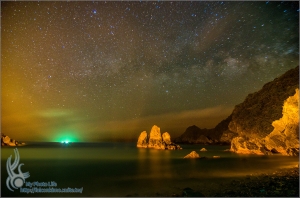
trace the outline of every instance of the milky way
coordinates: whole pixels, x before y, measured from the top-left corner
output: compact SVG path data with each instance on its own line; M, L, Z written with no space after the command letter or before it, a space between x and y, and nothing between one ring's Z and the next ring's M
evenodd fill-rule
M299 64L299 2L135 2L105 2L1 2L2 92L2 132L17 139L45 141L54 141L62 136L72 134L80 141L94 141L112 139L134 139L143 130L149 131L152 125L156 124L173 136L179 135L189 126L194 124L200 127L212 127L230 114L235 105L242 102L249 93L257 91L266 83Z

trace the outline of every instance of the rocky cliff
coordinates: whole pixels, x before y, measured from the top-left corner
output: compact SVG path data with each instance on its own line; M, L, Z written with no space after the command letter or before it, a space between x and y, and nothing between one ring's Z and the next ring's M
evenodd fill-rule
M154 125L151 130L150 133L149 139L146 131L143 131L140 135L137 142L137 147L140 148L146 148L165 149L171 149L169 150L181 149L181 147L171 142L171 137L169 133L167 132L161 134L160 129L158 126Z
M1 134L1 146L18 146L23 145L26 143L22 143L13 139L10 138L10 137L3 134Z
M236 106L232 113L232 118L228 126L229 130L238 134L231 142L231 151L248 154L265 154L280 153L286 155L298 155L299 151L299 117L298 113L299 93L299 66L298 66L263 86L261 90L247 96L244 102Z
M250 154L267 154L280 153L286 155L299 155L299 116L298 112L299 96L299 66L288 71L281 76L266 84L257 92L248 95L243 103L236 105L231 115L226 119L221 122L213 129L201 129L194 125L187 128L185 132L179 137L174 140L177 143L202 143L206 144L217 143L226 143L231 144L231 151L239 153Z

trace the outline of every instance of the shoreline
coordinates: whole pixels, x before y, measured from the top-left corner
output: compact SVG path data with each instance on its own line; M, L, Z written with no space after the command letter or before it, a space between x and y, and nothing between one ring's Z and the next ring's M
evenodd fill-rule
M273 172L269 172L261 174L256 173L256 174L247 175L243 177L225 179L219 182L213 182L204 184L200 184L196 187L192 188L188 187L184 188L181 193L174 193L171 195L160 195L158 196L177 197L189 196L192 197L299 197L299 165L298 167L288 168L282 168L277 170Z

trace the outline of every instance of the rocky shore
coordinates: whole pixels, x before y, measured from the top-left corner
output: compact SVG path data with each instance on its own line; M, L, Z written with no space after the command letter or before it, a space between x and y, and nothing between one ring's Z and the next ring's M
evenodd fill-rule
M199 186L199 189L184 188L181 194L173 194L170 196L194 196L201 197L199 196L218 197L299 197L299 168L292 168L288 169L281 169L274 172L267 173L263 174L255 174L244 177L237 179L230 179L227 181L223 181L219 183L212 183L209 185L203 186Z

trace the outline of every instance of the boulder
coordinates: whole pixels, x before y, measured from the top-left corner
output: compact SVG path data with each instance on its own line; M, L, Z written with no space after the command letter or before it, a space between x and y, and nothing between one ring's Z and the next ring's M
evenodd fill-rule
M195 151L192 151L192 152L184 157L185 158L200 158L199 154Z
M259 138L251 138L251 139L244 137L235 137L232 141L230 151L235 152L241 154L256 154L261 155L265 154L265 151L264 146Z
M148 148L163 149L165 149L165 144L164 146L161 134L160 129L158 126L154 125L151 130L148 144Z
M206 151L207 151L207 149L203 148L199 150L203 152Z
M137 147L142 148L147 148L148 145L147 140L147 132L145 131L143 131L140 135L137 142Z

